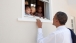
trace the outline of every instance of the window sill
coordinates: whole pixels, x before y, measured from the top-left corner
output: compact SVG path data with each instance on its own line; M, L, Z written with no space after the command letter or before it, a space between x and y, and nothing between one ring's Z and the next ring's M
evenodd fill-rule
M52 24L52 21L47 19L37 18L27 17L23 17L25 18L18 18L18 21L22 21L29 22L36 22L36 19L40 19L42 23L43 22L51 22Z
M40 1L49 3L49 1L44 0L40 0Z

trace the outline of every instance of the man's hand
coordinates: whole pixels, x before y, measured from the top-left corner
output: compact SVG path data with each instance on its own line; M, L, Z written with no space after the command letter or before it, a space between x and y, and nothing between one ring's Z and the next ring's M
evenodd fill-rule
M35 20L37 21L36 24L37 24L38 28L42 28L42 22L38 19Z

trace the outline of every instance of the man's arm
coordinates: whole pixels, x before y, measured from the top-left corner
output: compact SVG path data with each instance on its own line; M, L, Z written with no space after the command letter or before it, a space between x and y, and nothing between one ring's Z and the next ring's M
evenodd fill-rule
M37 22L36 22L38 27L38 31L37 38L37 43L55 43L55 34L53 33L48 36L44 38L43 39L42 27L42 22L38 19L37 18Z
M43 37L42 28L38 28L37 38L37 42L40 43L39 41L42 39L43 39Z
M43 37L42 28L42 23L38 18L36 23L38 27L38 31L37 38L37 42L39 43L39 39L40 41Z

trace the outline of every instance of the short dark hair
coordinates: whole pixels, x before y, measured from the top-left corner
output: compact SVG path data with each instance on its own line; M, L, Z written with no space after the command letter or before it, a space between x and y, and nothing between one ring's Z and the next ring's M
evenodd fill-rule
M25 5L25 10L28 8L30 8L30 5Z
M36 8L37 9L39 9L41 7L42 9L42 6L41 5L37 5Z
M61 25L65 25L66 21L67 23L68 18L66 13L60 11L56 13L56 17Z

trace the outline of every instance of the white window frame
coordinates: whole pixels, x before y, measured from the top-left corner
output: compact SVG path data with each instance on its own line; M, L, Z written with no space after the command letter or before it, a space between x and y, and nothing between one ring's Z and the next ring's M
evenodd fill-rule
M36 22L36 19L40 19L42 22L52 22L51 18L49 21L48 19L43 19L43 18L35 17L33 18L33 16L24 17L25 16L25 4L24 3L25 3L25 0L22 0L22 18L18 18L18 21L29 21L32 22L33 21L33 22ZM45 0L40 0L44 2L49 3L49 1L45 1ZM49 14L51 13L49 12ZM48 6L49 7L49 6ZM50 8L49 9L50 9ZM50 10L49 10L50 11ZM50 15L49 16L50 16Z
M49 0L40 0L40 1L49 3Z

